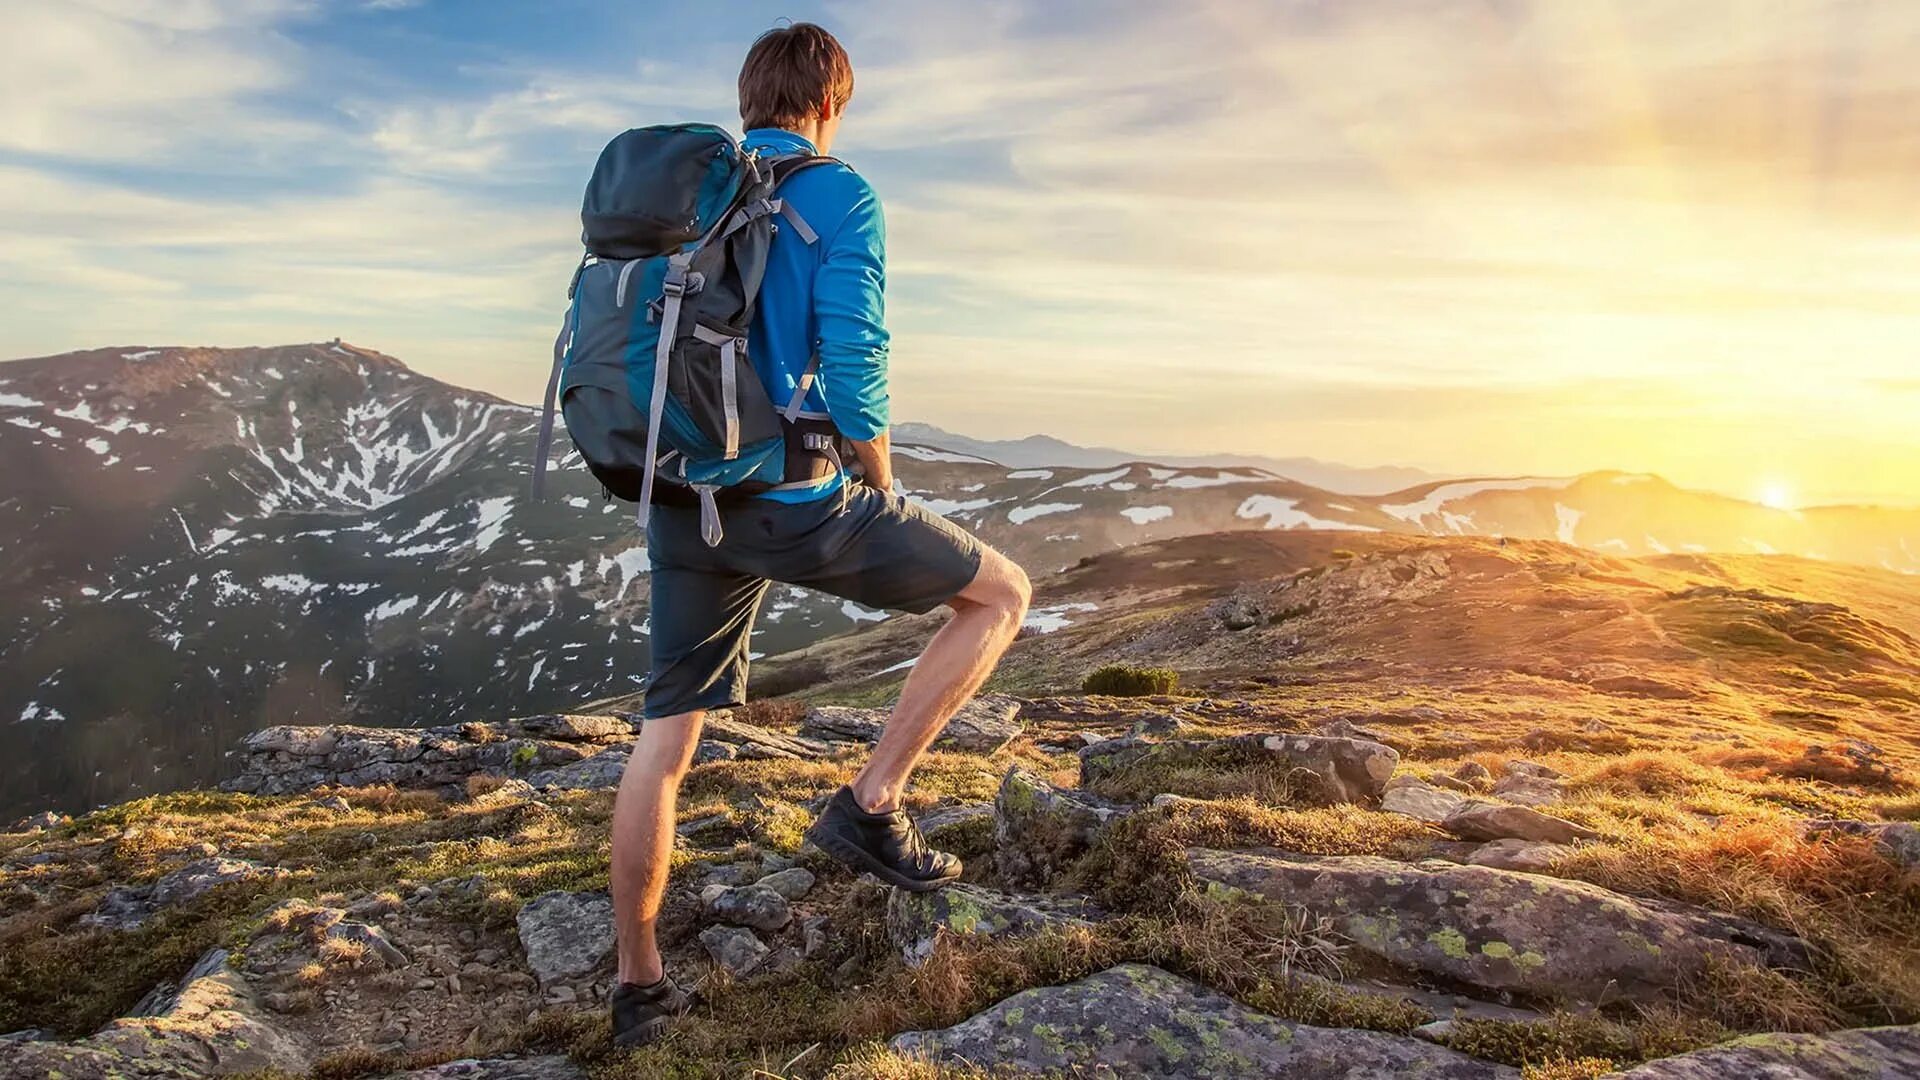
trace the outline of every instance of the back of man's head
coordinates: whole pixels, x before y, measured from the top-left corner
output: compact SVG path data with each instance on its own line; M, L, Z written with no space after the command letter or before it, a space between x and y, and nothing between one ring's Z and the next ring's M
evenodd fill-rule
M789 128L820 115L826 105L836 114L844 109L853 92L853 72L847 53L833 35L818 25L801 22L767 31L754 42L744 61L738 80L740 112L745 129L774 127Z

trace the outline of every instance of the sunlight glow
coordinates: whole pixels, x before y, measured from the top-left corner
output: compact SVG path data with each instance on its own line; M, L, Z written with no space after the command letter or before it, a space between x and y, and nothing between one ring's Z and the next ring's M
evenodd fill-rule
M1771 480L1762 485L1760 500L1767 507L1779 510L1790 510L1795 508L1796 502L1793 489L1785 481Z

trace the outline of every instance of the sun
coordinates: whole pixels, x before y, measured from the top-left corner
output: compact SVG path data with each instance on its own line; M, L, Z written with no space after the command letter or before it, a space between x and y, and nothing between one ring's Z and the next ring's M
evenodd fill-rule
M1778 480L1769 480L1762 485L1760 499L1763 505L1776 510L1792 510L1795 506L1794 492L1789 484Z

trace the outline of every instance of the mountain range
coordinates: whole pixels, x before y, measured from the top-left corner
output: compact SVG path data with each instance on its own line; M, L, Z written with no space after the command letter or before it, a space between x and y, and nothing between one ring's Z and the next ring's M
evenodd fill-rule
M89 805L217 780L238 735L272 724L349 720L411 727L542 711L633 691L647 670L647 554L626 507L606 500L574 455L559 456L545 505L525 495L537 416L533 409L416 374L388 355L338 342L244 349L120 347L0 363L0 550L0 728L0 813ZM1622 556L1724 552L1793 555L1920 574L1920 511L1838 506L1785 512L1632 474L1433 480L1381 495L1334 491L1252 464L1043 459L1050 442L981 443L901 425L895 458L906 495L976 531L1043 579L1107 551L1212 532L1274 529L1543 539ZM888 615L783 586L771 593L752 640L757 655L788 654ZM1051 633L1090 614L1079 601L1037 605L1026 633Z

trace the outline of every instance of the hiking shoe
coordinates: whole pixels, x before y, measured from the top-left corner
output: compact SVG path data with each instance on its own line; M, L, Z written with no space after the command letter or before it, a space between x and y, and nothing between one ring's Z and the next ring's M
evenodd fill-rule
M858 871L869 873L887 883L909 891L920 892L938 889L958 878L964 868L961 860L953 854L932 850L911 818L902 810L874 815L862 809L848 786L839 789L806 833L806 838L834 858Z
M649 985L622 982L611 995L610 1004L614 1045L625 1048L641 1047L653 1042L665 1034L672 1020L685 1015L698 1003L698 992L683 991L665 975L658 981Z

